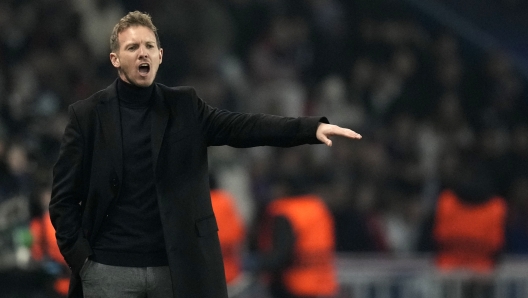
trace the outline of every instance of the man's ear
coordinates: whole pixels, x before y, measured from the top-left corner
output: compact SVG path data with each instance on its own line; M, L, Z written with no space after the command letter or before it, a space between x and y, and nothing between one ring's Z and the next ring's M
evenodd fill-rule
M163 50L164 49L160 48L159 53L160 63L159 61L160 65L162 62Z
M110 53L110 60L112 64L115 68L119 68L120 67L120 63L119 58L116 53L112 53L114 52Z

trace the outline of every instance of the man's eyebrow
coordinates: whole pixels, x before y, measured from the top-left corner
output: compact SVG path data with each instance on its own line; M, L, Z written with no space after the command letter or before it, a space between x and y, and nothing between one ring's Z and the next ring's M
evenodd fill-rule
M131 46L136 46L140 44L140 42L135 41L131 41L127 43L124 43L124 48L127 48ZM156 44L156 41L147 40L146 42L145 40L145 44L151 45L152 44Z
M133 42L124 43L125 48L131 46L139 44L137 43L139 42L131 41Z

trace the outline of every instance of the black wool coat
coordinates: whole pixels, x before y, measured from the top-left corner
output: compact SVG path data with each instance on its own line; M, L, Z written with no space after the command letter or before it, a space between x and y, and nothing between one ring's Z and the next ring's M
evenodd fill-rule
M269 115L236 113L214 108L208 105L197 96L195 90L189 87L169 87L155 83L155 98L152 107L151 141L155 183L173 287L174 297L183 298L191 297L216 298L227 297L224 269L217 232L218 228L210 200L207 153L208 146L227 145L235 147L270 146L289 147L304 144L320 144L315 135L319 122L328 122L324 117L306 117L294 118ZM91 247L112 203L119 195L123 174L122 139L116 87L115 83L88 98L72 104L68 107L69 120L63 135L59 157L53 169L52 197L49 208L60 250L72 270L69 297L82 297L82 289L79 274L85 260L92 252Z

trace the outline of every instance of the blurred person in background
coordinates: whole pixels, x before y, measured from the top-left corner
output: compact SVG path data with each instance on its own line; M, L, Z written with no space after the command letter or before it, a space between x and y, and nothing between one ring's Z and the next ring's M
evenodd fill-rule
M8 153L11 146L10 145L6 137L2 137L0 140L0 204L4 201L9 199L18 194L19 189L17 181L18 180L15 176L13 169L12 170L13 159L8 157Z
M50 284L46 289L49 297L66 297L68 293L70 274L69 269L60 252L58 247L55 235L55 230L52 225L49 214L48 208L51 196L51 189L45 186L38 194L38 200L42 209L42 213L38 216L33 217L30 223L30 230L32 238L31 251L31 255L33 260L37 261L47 274L53 277Z
M449 188L445 188L439 195L430 228L423 233L429 238L429 247L434 253L435 263L438 269L442 272L450 273L457 272L476 274L482 278L471 279L464 285L465 297L488 297L486 296L477 296L491 294L491 286L486 279L494 270L503 251L505 243L505 233L508 208L506 200L502 197L495 195L496 191L492 177L480 163L467 160L459 170L459 177Z
M213 209L218 226L218 235L223 258L226 281L228 289L228 293L230 297L236 297L236 294L244 290L244 286L247 285L242 270L242 257L246 236L246 229L245 224L237 208L235 199L231 193L226 190L220 188L214 174L210 174L210 178L211 201Z
M528 254L528 176L520 176L513 180L508 193L508 199L511 210L507 219L506 238L505 252L510 254L519 255L524 255Z
M35 184L35 177L33 176L35 168L27 148L24 143L12 142L9 147L6 153L6 160L11 177L11 180L13 191L10 195L16 195L28 197L34 188Z
M278 178L278 185L280 189L276 191L276 196L266 207L259 225L259 231L257 235L258 251L250 255L245 263L246 269L257 274L262 274L273 297L282 298L299 298L334 297L338 292L337 272L335 266L335 241L334 220L331 213L323 199L309 191L311 181L304 175L290 173Z
M156 29L149 15L136 11L128 14L119 21L112 32L110 60L118 72L118 78L107 88L69 106L69 121L65 129L58 161L54 167L52 194L49 210L61 253L72 270L69 297L228 297L220 244L217 233L218 228L211 203L208 179L207 147L223 145L238 147L264 146L291 147L304 144L321 144L332 145L331 136L340 136L352 139L361 139L360 135L348 129L329 124L325 117L308 117L292 118L261 114L241 114L213 108L199 98L193 88L185 87L170 88L154 82L163 55Z
M493 196L489 189L490 181L486 181L487 177L478 177L482 174L477 174L472 178L462 178L466 179L472 179L454 191L446 190L441 193L438 199L433 236L438 247L436 260L439 268L447 270L456 269L468 269L477 272L489 272L495 268L496 262L504 244L504 233L507 210L506 201L501 197Z

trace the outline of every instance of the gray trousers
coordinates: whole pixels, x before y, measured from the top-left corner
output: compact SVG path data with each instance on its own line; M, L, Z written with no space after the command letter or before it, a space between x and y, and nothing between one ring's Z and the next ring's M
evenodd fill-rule
M152 267L131 267L113 266L102 264L88 260L81 269L80 274L84 294L84 298L162 298L173 297L172 285L170 273L168 266Z

